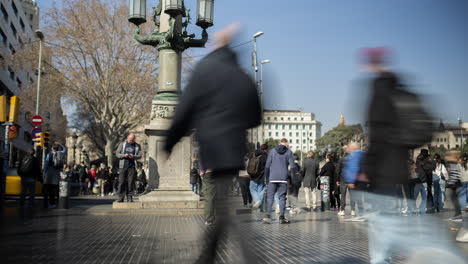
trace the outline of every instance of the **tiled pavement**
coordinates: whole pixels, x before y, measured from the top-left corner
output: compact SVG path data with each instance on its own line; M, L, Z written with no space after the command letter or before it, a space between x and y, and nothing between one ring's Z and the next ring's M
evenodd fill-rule
M1 217L0 242L0 263L178 263L192 263L202 247L200 237L204 228L202 215L172 216L134 212L127 214L103 214L95 215L87 213L84 209L95 206L110 206L111 200L96 199L75 202L75 208L69 210L35 211L34 215L20 214L17 208L7 208L5 216ZM233 217L238 226L241 238L260 258L265 263L369 263L367 239L367 223L343 222L342 218L338 218L335 212L309 212L290 217L292 224L280 226L277 222L270 225L261 224L261 214L241 214ZM434 216L415 216L407 217L409 224L417 225L429 218L439 218L434 228L448 234L450 241L456 233L449 228L461 226L441 219L450 217L450 212ZM218 251L218 263L235 263L239 260L237 248L231 239L223 242ZM395 263L408 263L405 258L396 253L394 257ZM468 253L468 244L453 244ZM433 235L436 242L439 236Z

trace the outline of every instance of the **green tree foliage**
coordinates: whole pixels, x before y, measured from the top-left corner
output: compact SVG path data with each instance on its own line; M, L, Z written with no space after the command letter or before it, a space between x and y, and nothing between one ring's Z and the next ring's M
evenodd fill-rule
M434 156L436 154L440 155L443 158L445 154L448 150L446 148L442 146L443 147L431 147L429 151L431 156Z
M278 145L279 145L280 141L281 140L270 138L266 139L265 143L268 147L268 151L269 150L273 148Z
M336 154L342 154L343 150L342 148L352 140L355 139L360 139L361 135L363 134L363 130L361 124L355 124L357 125L338 126L329 131L322 137L316 140L317 149L321 152L320 153L328 152Z

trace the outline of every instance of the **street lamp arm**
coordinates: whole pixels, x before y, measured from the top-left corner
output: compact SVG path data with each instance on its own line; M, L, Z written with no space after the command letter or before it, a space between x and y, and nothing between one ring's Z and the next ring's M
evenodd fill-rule
M165 49L170 49L172 48L171 41L174 39L175 19L171 18L170 21L170 27L168 31L166 32L158 32L154 31L152 34L146 35L141 34L140 29L139 27L135 28L134 33L134 39L139 43L144 45L148 45L152 46L157 47L158 50Z
M204 47L206 43L208 40L208 34L205 28L202 32L202 37L199 39L194 39L194 34L188 36L184 38L184 41L186 48L193 47Z

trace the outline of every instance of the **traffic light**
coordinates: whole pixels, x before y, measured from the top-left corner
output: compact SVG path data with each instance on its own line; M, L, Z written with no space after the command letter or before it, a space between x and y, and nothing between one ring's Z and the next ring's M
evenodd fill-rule
M6 96L0 96L0 123L6 122L7 120L7 111Z
M17 122L19 111L20 98L16 96L12 96L10 99L10 109L9 118L9 122L13 123Z
M50 139L50 132L45 132L41 133L43 140L44 147L45 146L47 147L49 143Z
M36 147L44 147L44 140L43 135L44 137L43 133L37 133L36 136L37 137L33 139L34 143Z

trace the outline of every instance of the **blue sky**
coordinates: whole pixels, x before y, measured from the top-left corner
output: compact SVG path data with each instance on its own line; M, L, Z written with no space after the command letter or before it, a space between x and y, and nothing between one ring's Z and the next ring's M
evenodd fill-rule
M211 33L234 21L240 21L244 28L235 43L247 42L256 31L266 32L258 41L259 60L270 59L271 63L264 66L266 107L270 109L298 109L302 106L305 111L315 112L317 120L323 123L323 132L338 124L340 113L344 113L347 123L361 122L362 118L359 109L363 108L363 98L367 89L364 83L358 81L365 76L360 70L358 63L358 50L365 47L386 46L391 48L393 54L391 67L404 76L406 82L415 90L425 94L432 95L431 106L434 111L447 122L455 122L460 113L464 120L468 122L468 32L466 28L468 24L468 1L462 0L357 0L353 1L323 0L296 0L292 1L276 0L216 0L215 5L215 27L208 29ZM253 43L235 49L240 52L240 61L245 68L252 72L250 55ZM193 49L188 52L194 56L206 54L208 49ZM195 17L196 0L185 0ZM39 0L42 11L50 6L53 1ZM199 35L200 29L192 25L191 31ZM156 5L156 1L148 0L148 8Z

